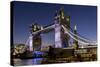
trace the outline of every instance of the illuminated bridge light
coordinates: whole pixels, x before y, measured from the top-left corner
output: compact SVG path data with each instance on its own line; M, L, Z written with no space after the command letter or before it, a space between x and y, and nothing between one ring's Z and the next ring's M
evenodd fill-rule
M58 24L56 24L55 27L55 48L61 48L62 47L61 38L61 26Z
M33 51L33 39L32 41L33 37L32 34L29 38L29 47L30 51Z
M38 51L34 51L35 54L42 55L44 54L44 52Z

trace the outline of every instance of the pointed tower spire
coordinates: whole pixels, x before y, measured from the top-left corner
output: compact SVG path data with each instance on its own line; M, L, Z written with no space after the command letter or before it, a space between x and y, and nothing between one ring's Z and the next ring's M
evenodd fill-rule
M74 40L74 49L78 49L79 48L78 43L78 41ZM74 29L74 34L77 35L77 26L75 24ZM77 36L73 36L77 39L79 38Z
M75 32L77 30L77 26L75 24L74 28Z
M63 6L60 10L60 15L61 19L64 19L64 8Z

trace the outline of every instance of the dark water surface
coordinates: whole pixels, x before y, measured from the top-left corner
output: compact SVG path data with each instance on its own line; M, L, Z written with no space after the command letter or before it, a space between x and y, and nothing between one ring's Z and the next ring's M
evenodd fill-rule
M34 65L41 64L42 60L45 60L42 58L35 58L33 59L27 59L23 60L19 59L14 59L14 64L15 66L24 65Z

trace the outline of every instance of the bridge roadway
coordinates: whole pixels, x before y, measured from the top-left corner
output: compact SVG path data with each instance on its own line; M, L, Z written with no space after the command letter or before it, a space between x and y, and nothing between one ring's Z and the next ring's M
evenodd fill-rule
M37 31L32 33L34 35L41 32L42 33L46 32L48 30L54 29L55 28L55 24L51 24L53 25L47 26L45 27L40 30Z

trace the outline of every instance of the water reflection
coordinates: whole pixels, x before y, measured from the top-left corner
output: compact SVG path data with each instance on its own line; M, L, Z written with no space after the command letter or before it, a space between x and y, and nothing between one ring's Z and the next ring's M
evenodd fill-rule
M43 59L44 60L46 59L43 58L36 58L32 59L27 59L23 60L19 59L14 59L14 64L15 66L24 65L34 65L41 64Z

